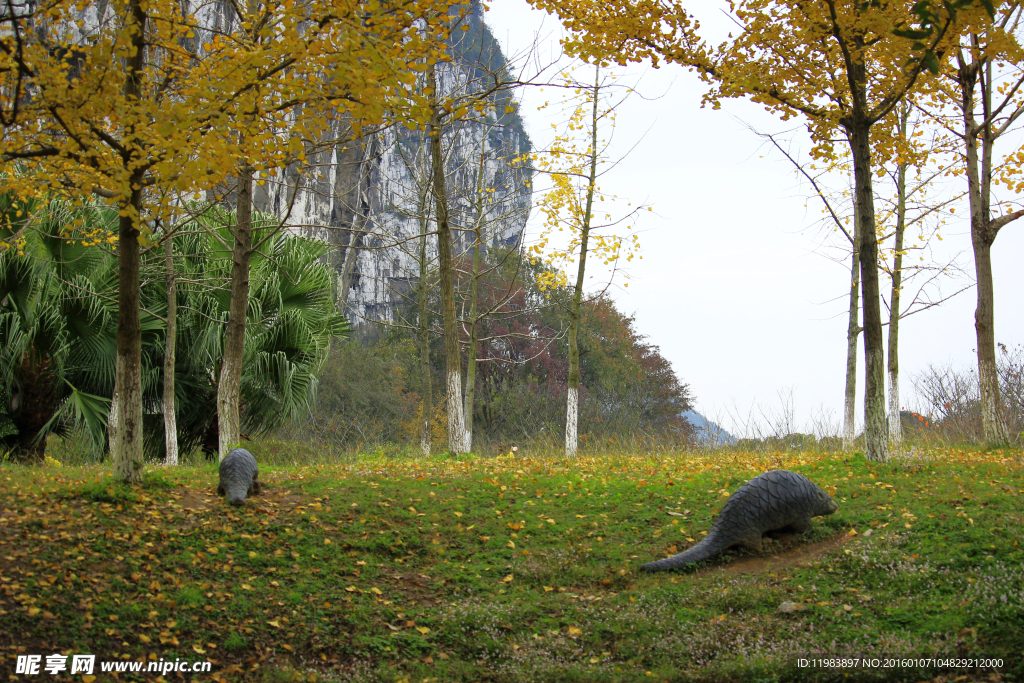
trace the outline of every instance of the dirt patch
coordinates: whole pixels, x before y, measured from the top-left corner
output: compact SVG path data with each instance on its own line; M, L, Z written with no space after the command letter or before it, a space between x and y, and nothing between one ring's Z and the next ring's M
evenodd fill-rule
M246 504L258 509L273 508L291 508L303 503L303 498L289 490L270 488L264 486L260 494L247 497ZM223 497L218 495L213 491L186 489L176 501L176 505L191 511L203 510L223 505Z
M815 543L803 543L799 534L787 534L774 538L764 538L765 554L749 557L742 557L724 566L705 569L702 573L711 573L716 572L734 575L765 573L808 564L816 560L826 553L839 548L853 539L845 533L839 533L831 538Z
M211 492L191 490L190 489L185 491L177 503L181 507L192 511L211 508L217 501L217 496Z

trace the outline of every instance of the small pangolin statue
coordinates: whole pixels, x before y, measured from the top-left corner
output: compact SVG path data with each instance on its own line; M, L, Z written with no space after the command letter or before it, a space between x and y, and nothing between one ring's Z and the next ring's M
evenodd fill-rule
M219 484L217 490L218 495L225 495L229 503L235 505L242 505L247 495L259 495L261 485L258 479L259 472L255 458L249 451L243 448L236 448L229 452L220 463L219 470Z

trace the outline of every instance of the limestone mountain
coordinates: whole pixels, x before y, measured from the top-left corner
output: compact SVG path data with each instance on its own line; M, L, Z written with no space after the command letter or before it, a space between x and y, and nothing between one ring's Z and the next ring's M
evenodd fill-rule
M423 234L433 232L427 132L398 125L383 127L353 142L349 141L344 118L336 119L329 134L342 143L324 145L307 158L307 170L301 175L292 167L276 178L268 178L255 196L256 208L284 217L293 230L333 245L329 257L336 274L335 298L354 323L392 319L397 305L401 305L419 278L418 251ZM532 149L514 95L509 64L484 20L482 7L476 2L465 22L469 28L448 44L452 61L438 66L440 96L469 96L487 93L488 110L447 126L443 134L447 183L457 255L472 248L466 232L479 221L489 245L517 245L529 215L531 200L529 164L517 160ZM426 246L428 262L436 258L436 239L430 234Z

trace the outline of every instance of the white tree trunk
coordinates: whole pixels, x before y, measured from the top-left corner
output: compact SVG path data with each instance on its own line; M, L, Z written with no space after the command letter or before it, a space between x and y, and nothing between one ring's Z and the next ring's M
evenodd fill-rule
M108 417L108 448L112 456L117 452L118 440L117 442L118 432L117 425L119 398L119 393L115 386Z
M423 457L429 457L431 452L431 426L429 417L424 417L421 427L420 452Z
M889 428L890 446L893 448L899 448L902 440L902 434L900 408L900 402L898 378L898 371L892 371L888 372Z
M461 378L458 369L454 371L449 371L447 375L447 414L449 438L451 442L448 447L452 453L467 453L471 451L471 435L466 431L463 409L463 403L461 395Z
M175 406L175 369L176 347L176 281L173 260L173 249L171 237L167 237L165 244L165 259L168 301L164 366L164 382L163 405L165 436L165 462L170 465L178 465L178 447Z
M577 388L569 387L567 393L567 410L565 442L566 454L566 458L575 458L578 453L578 392Z

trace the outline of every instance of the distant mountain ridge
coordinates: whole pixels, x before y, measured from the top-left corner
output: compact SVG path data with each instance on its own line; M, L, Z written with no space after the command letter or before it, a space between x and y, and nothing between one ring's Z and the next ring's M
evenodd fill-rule
M700 443L710 445L734 445L738 440L730 433L716 423L707 419L707 418L698 412L693 410L687 410L680 415L695 427L697 439Z

